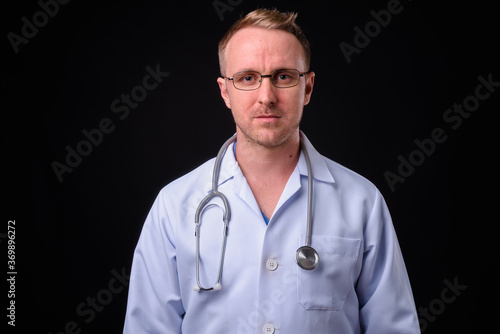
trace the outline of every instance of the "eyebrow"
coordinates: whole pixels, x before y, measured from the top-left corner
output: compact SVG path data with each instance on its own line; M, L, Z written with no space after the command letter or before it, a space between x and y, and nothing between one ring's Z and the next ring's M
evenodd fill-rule
M233 76L235 73L244 72L257 72L263 74L259 71L251 68L243 68L233 73ZM279 70L290 69L296 69L292 67L280 66L282 67L278 67L272 70L269 74Z

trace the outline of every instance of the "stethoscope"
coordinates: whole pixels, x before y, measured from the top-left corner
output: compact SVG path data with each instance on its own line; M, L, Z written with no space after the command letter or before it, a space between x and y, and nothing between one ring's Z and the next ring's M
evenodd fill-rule
M196 291L202 291L221 290L221 280L224 257L228 231L228 225L231 215L228 201L225 195L218 191L218 181L222 159L229 145L236 140L236 134L224 143L220 149L216 158L213 171L212 184L212 190L200 203L196 211L195 216L196 260L196 276L197 284L192 288ZM199 274L200 250L199 252L200 236L199 230L200 224L200 217L202 212L209 202L217 197L222 200L224 207L224 214L223 239L221 249L217 280L215 284L208 289L201 286ZM308 191L307 214L307 228L305 240L305 245L298 248L295 254L295 259L299 267L306 270L312 270L316 268L319 262L319 256L316 250L310 246L311 242L312 220L312 195L313 191L312 186L312 169L308 153L303 140L301 138L301 147L305 157L308 175Z

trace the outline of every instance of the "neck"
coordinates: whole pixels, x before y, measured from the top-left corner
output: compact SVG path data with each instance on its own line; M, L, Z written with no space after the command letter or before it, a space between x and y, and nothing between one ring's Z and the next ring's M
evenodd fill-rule
M300 156L300 144L299 129L284 143L275 147L267 147L256 143L248 139L245 135L238 133L238 140L236 148L236 156L240 167L246 178L272 179L277 177L281 178L285 177L287 180L295 168Z
M236 157L240 168L255 198L260 209L266 217L270 218L272 216L279 199L288 180L296 167L300 153L300 138L298 129L282 144L275 147L269 147L258 144L252 141L247 137L238 129L238 140L236 148Z

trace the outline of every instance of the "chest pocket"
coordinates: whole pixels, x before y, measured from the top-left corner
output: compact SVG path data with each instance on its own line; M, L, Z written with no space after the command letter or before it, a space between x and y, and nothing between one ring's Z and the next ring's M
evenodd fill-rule
M329 236L312 235L311 246L315 248L319 255L320 260L318 266L313 270L305 270L297 266L298 301L305 309L312 310L317 310L336 311L341 310L349 293L354 289L355 281L353 273L359 254L361 241L357 239L353 239ZM300 237L303 243L303 236Z

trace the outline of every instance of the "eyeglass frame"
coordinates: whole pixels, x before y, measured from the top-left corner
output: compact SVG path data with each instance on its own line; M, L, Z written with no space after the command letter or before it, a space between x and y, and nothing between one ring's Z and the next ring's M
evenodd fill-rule
M300 82L300 78L305 76L305 75L310 73L310 71L306 72L300 72L299 70L295 69L289 69L284 68L275 70L270 74L264 75L257 71L250 70L246 71L241 71L234 73L232 77L230 77L220 76L220 77L225 79L230 80L233 82L233 87L238 90L245 91L252 91L256 90L260 88L262 84L262 80L265 78L270 78L272 84L277 88L291 88L297 86ZM249 89L243 89L236 87L234 79L234 76L239 73L245 73L243 72L248 72L257 73L260 75L259 86L255 88ZM299 74L299 79L296 84L292 85L293 86L280 87L276 86L273 79L272 78L273 74L279 71L297 71Z

